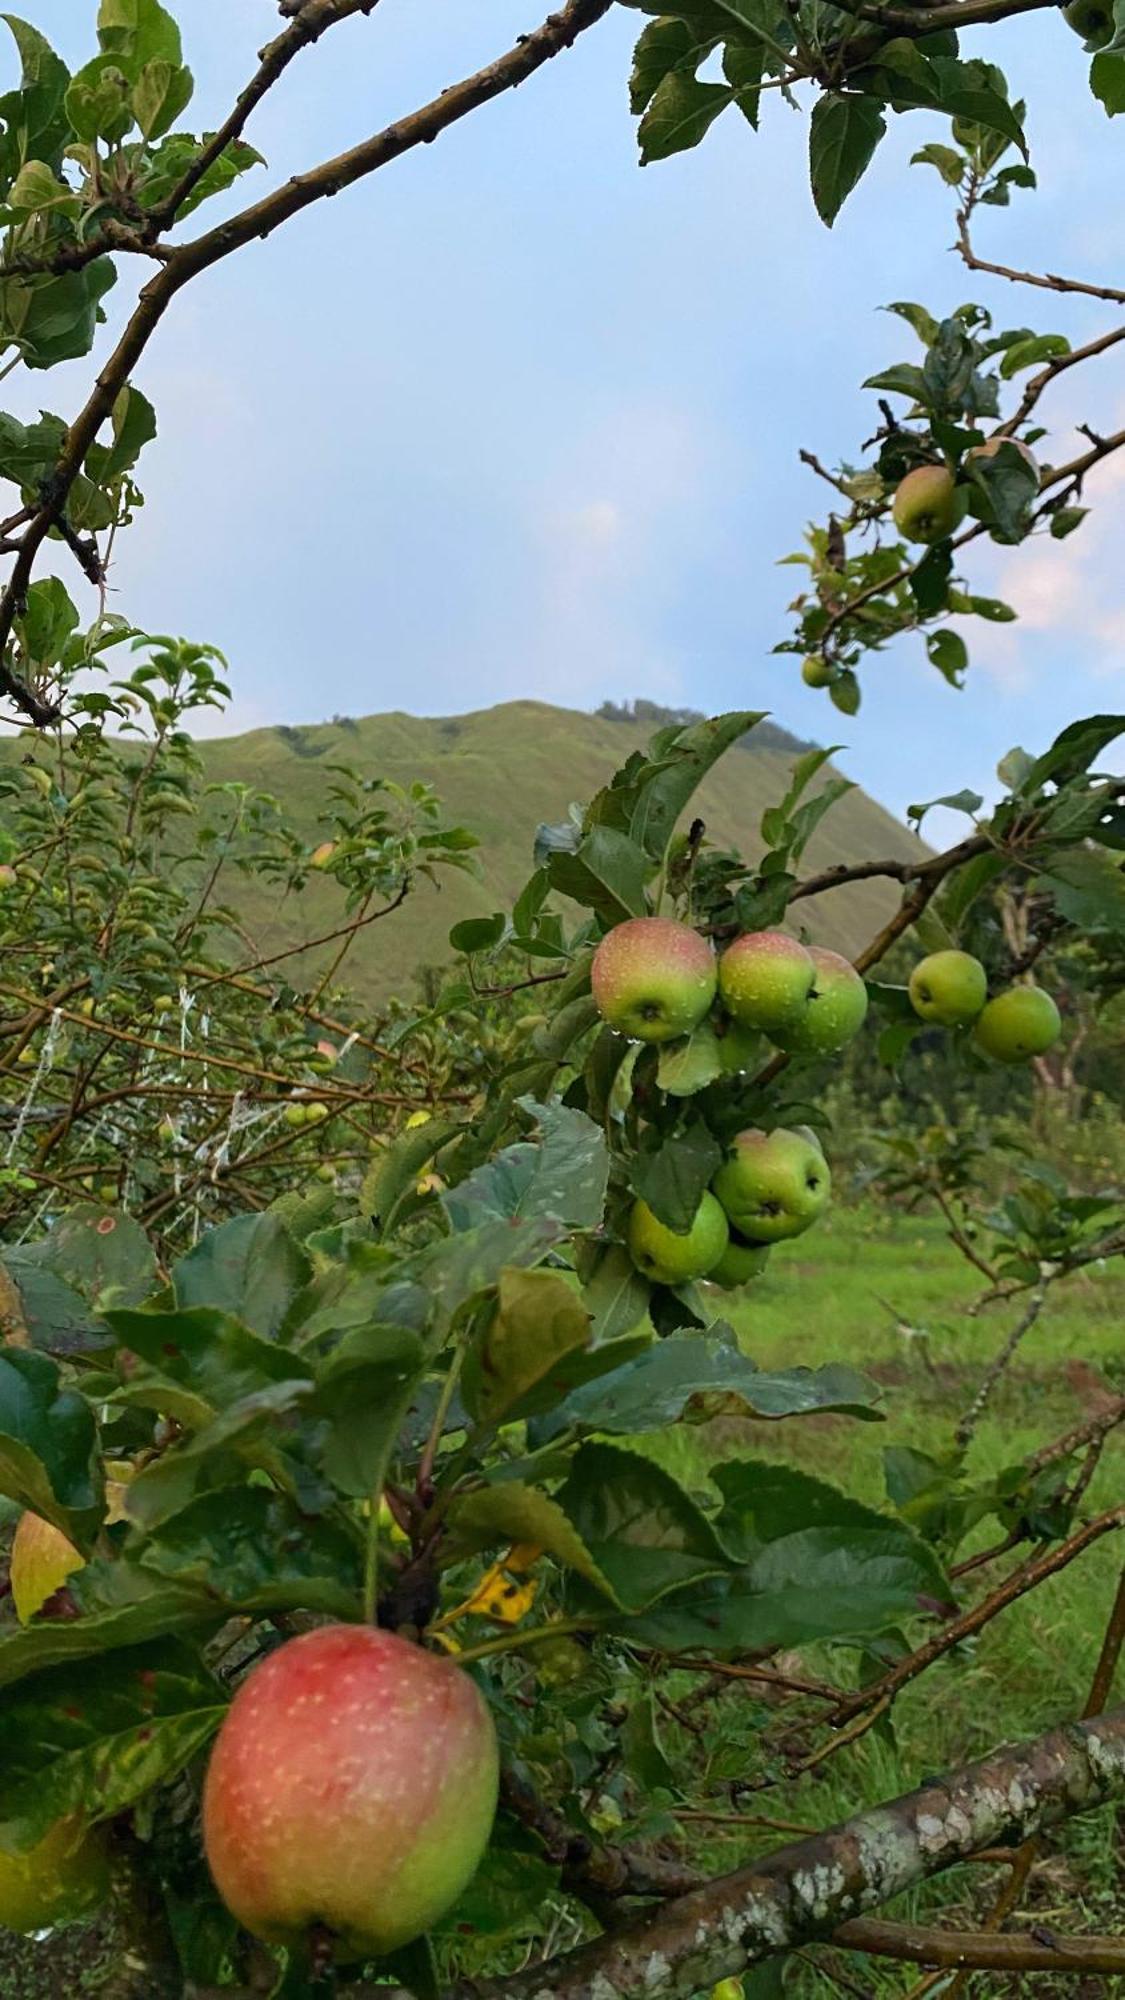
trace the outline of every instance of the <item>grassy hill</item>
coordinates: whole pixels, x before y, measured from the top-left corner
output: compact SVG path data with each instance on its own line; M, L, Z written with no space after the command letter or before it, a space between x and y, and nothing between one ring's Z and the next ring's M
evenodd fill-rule
M339 762L404 783L421 778L437 788L450 823L463 823L481 836L481 880L451 872L439 890L423 882L397 915L360 936L348 960L348 983L372 1003L409 990L419 967L445 963L449 926L465 917L509 906L530 872L532 835L538 822L562 820L571 801L585 801L652 732L652 721L585 714L533 701L519 701L456 717L424 718L395 713L301 728L279 727L200 744L209 779L252 784L278 796L292 820L313 839L330 764ZM761 851L757 830L762 808L780 798L801 743L767 723L721 761L693 802L714 842L739 846L749 857ZM919 843L880 806L856 788L830 812L808 850L807 867L921 852ZM237 878L224 886L260 949L274 951L330 929L341 908L332 883L316 880L299 899L278 905L261 889ZM899 899L896 885L874 881L853 885L801 906L813 939L839 950L854 951L886 920ZM312 953L287 967L294 980L308 979L318 962Z

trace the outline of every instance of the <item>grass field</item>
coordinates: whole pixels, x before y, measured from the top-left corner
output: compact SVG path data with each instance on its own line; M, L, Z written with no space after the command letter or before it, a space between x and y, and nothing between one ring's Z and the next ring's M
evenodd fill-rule
M810 1237L778 1252L736 1316L744 1346L763 1367L846 1360L874 1375L885 1391L886 1423L876 1426L829 1418L777 1426L763 1447L872 1501L883 1501L882 1451L889 1443L941 1450L1011 1326L1016 1307L993 1307L974 1319L966 1311L984 1283L946 1242L940 1221L838 1209ZM930 1671L896 1704L894 1738L873 1732L812 1776L747 1802L783 1819L824 1827L867 1804L911 1790L923 1777L1076 1715L1083 1707L1123 1556L1120 1537L1108 1537L1030 1597L1010 1607L958 1656ZM1001 1387L971 1446L970 1468L983 1476L1026 1455L1089 1413L1106 1383L1125 1387L1125 1279L1107 1270L1060 1282ZM1125 1829L1108 1810L1071 1825L1039 1864L1024 1899L1024 1917L1070 1932L1125 1930ZM823 2000L835 1994L905 1995L917 1976L910 1969L823 1952L795 1967L785 1991ZM975 1866L961 1869L898 1905L899 1916L939 1908L950 1925L983 1925L1004 1870ZM1086 2000L1110 1991L1110 1982L979 1973L970 1989L975 1996L1069 1992ZM1120 1499L1125 1485L1125 1439L1118 1432L1106 1451L1082 1510L1093 1514ZM707 1857L727 1867L778 1843L777 1834L732 1832ZM988 1546L998 1539L995 1521L965 1547ZM983 1575L997 1579L1003 1563Z

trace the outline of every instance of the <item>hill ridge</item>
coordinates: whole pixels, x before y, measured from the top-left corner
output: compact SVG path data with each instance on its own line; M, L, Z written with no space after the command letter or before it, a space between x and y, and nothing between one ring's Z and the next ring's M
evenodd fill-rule
M634 749L643 748L660 719L694 719L694 711L672 711L644 702L617 716L579 711L530 697L452 715L421 717L398 711L298 725L267 725L233 736L196 739L208 780L243 782L275 795L310 843L319 838L317 773L326 760L348 762L370 777L431 783L443 802L447 823L467 826L481 837L481 879L450 873L439 890L423 881L395 917L359 936L347 962L346 980L370 1005L413 990L419 970L449 962L448 931L456 921L509 907L530 873L536 824L562 820L570 803L586 801ZM711 773L692 804L716 845L740 847L751 860L762 850L757 824L765 807L781 798L795 756L810 746L771 722L759 725ZM857 786L826 815L805 856L808 870L882 857L911 858L927 850L905 827ZM265 886L234 877L225 884L225 896L238 910L245 930L263 952L274 952L330 929L342 906L333 882L319 877L281 909ZM891 915L900 894L894 884L873 879L803 903L800 916L814 940L852 955ZM291 960L286 970L296 982L320 969L313 953Z

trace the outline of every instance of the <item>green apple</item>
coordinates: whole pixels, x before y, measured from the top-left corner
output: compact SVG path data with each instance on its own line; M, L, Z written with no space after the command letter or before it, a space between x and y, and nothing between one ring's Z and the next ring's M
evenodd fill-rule
M76 1816L58 1821L35 1847L25 1852L0 1851L0 1927L28 1935L84 1917L106 1900L111 1883L107 1854L99 1838Z
M804 683L811 688L820 689L828 687L836 679L837 669L821 656L813 654L806 657L803 662L801 672Z
M771 1246L747 1241L732 1230L727 1249L717 1264L707 1273L708 1281L728 1289L741 1287L763 1273L768 1262Z
M914 969L909 982L910 1000L916 1014L924 1021L947 1027L967 1026L980 1014L987 1000L987 975L980 961L968 953L955 949L944 949L926 956Z
M768 1033L796 1022L804 1014L817 974L812 955L802 944L779 930L768 930L743 934L730 945L720 958L718 976L719 990L725 1010L738 1025Z
M1001 1062L1016 1063L1044 1053L1055 1043L1061 1032L1061 1019L1053 998L1043 989L1034 985L1018 985L1007 989L987 1004L977 1020L974 1035L977 1045L988 1055Z
M803 1012L794 1023L774 1031L771 1037L787 1054L821 1056L837 1052L853 1039L863 1025L868 1010L868 994L864 982L850 962L837 953L812 945L809 950L815 969L814 984Z
M990 459L996 455L1003 444L1010 444L1014 446L1035 476L1037 484L1040 479L1040 469L1037 459L1029 446L1020 439L1006 436L995 436L978 445L971 447L965 454L965 465L975 460ZM1074 4L1084 6L1089 4L1092 11L1103 12L1099 0L1074 0ZM1105 10L1110 21L1112 33L1112 15L1109 10Z
M660 1223L647 1204L639 1198L634 1204L628 1223L628 1247L635 1266L653 1282L673 1286L689 1282L707 1275L719 1261L727 1248L729 1232L723 1208L713 1194L704 1193L689 1231L681 1235Z
M1100 49L1113 39L1116 25L1112 0L1073 0L1063 10L1064 18L1090 49Z
M952 473L945 465L923 465L906 474L896 490L893 506L893 516L896 527L909 540L928 545L936 544L948 538L960 524L967 512L968 496L963 488L958 488Z
M279 1647L242 1682L219 1732L206 1777L203 1804L204 1847L218 1891L238 1922L264 1942L302 1950L313 1927L331 1934L336 1960L346 1963L387 1954L419 1937L445 1915L468 1885L488 1844L498 1799L498 1749L492 1718L476 1683L450 1661L374 1626L333 1624L304 1634Z
M711 1185L731 1225L748 1245L770 1244L800 1235L816 1221L828 1202L831 1185L830 1170L818 1143L807 1133L780 1128L768 1133L754 1127L737 1135Z
M591 971L592 993L599 1012L607 1024L632 1040L660 1044L690 1034L705 1017L714 999L718 977L711 945L690 927L669 919L648 917L628 920L611 930L597 947Z

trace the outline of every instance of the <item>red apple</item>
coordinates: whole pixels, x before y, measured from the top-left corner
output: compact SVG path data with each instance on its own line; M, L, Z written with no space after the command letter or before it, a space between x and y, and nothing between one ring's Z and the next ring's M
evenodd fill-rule
M214 1880L229 1909L247 1929L270 1944L299 1945L313 1925L332 1932L341 1962L386 1954L422 1934L451 1907L474 1874L489 1840L497 1802L498 1750L492 1718L475 1683L455 1665L392 1634L366 1626L332 1625L290 1640L253 1671L239 1690L214 1746L204 1791L204 1845Z
M690 1034L709 1011L716 992L717 970L711 945L690 927L670 919L646 917L627 920L610 931L599 944L590 973L593 998L604 1021L633 1040L658 1044Z

